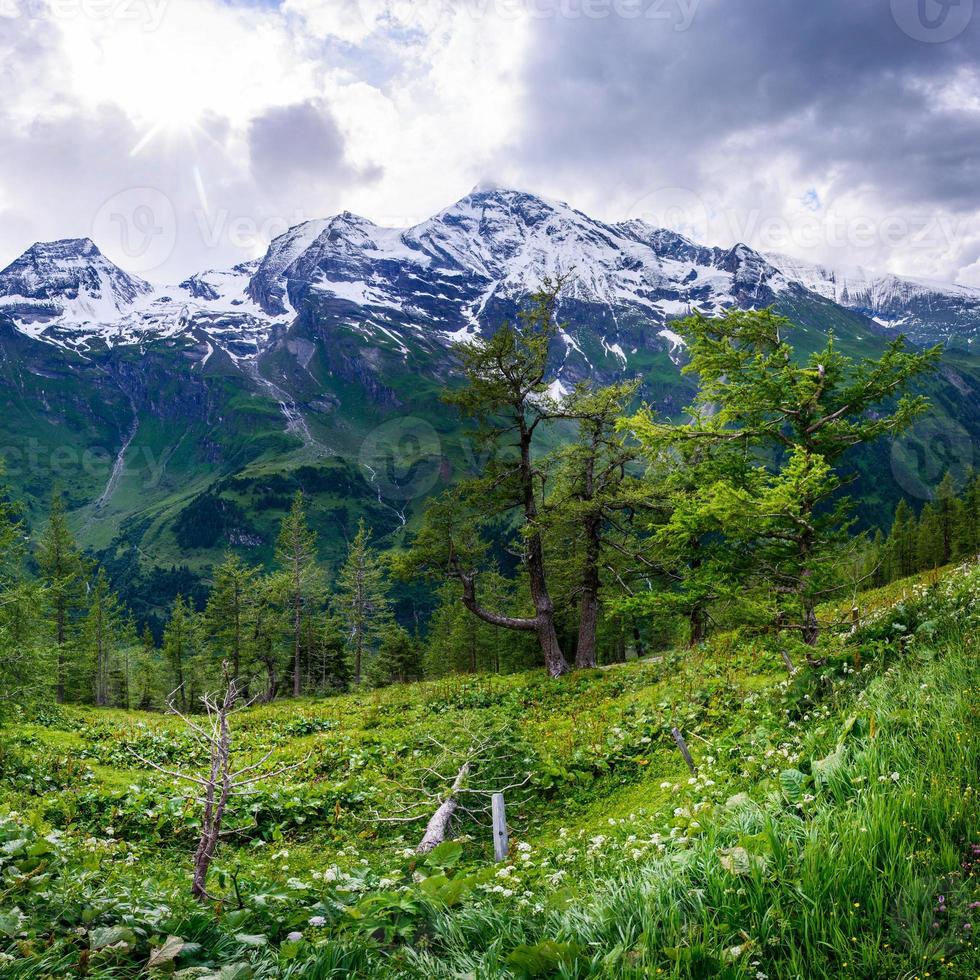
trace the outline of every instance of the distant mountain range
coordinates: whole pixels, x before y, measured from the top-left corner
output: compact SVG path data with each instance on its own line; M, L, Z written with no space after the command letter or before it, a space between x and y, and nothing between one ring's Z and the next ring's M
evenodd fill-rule
M516 190L484 186L414 228L384 228L349 212L296 226L272 242L263 259L222 271L203 271L174 286L157 288L111 263L88 238L36 244L0 273L0 386L7 406L0 423L0 453L8 457L9 478L37 513L54 480L66 488L81 537L133 580L184 561L201 572L229 545L267 559L276 522L289 490L303 484L315 495L326 554L338 554L357 517L366 516L385 534L411 523L419 499L471 465L456 420L438 402L438 392L456 377L450 345L511 318L545 276L567 276L558 316L565 323L552 353L555 395L583 378L640 377L645 398L667 415L678 413L693 394L691 378L680 375L684 346L670 323L685 314L774 305L798 326L793 342L804 353L819 346L830 328L854 355L872 356L898 331L920 344L943 342L951 348L936 388L937 410L977 436L978 368L972 353L980 320L980 290L863 272L841 272L740 246L712 248L640 221L602 223L565 204ZM399 440L420 440L430 457L438 446L437 479L420 481ZM36 460L25 465L27 447L34 447Z
M567 300L640 316L660 326L696 308L710 314L731 305L751 306L815 294L923 343L973 340L980 322L980 290L926 280L831 269L774 253L761 254L741 244L729 249L709 248L639 220L610 224L597 221L563 203L514 190L480 188L424 223L405 229L384 228L349 212L300 224L275 240L261 260L227 270L201 272L174 286L157 288L108 261L89 238L36 244L0 273L0 308L26 335L73 349L141 343L199 330L237 357L257 353L306 306L364 328L404 330L440 342L481 326L495 306L520 299L546 276L570 275Z

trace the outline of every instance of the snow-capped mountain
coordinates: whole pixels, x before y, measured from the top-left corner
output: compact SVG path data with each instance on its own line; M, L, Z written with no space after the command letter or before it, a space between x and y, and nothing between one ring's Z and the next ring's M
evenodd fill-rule
M219 348L236 361L262 354L296 321L318 332L342 330L403 356L419 345L432 351L514 314L519 302L546 277L564 277L560 314L570 325L563 337L572 375L601 368L604 361L622 369L639 350L660 350L679 360L680 341L668 323L696 309L710 315L734 305L744 308L781 304L796 312L846 308L922 341L974 338L980 318L980 290L855 271L843 273L778 255L763 255L742 244L728 249L709 247L638 220L610 223L595 220L566 204L516 190L481 185L458 202L412 228L387 228L348 212L296 226L273 241L262 259L226 270L201 272L172 287L156 288L110 263L88 238L36 244L0 273L0 310L27 336L74 350L144 344L185 335L194 340L205 358Z
M140 299L154 291L149 283L124 271L104 257L91 239L83 238L35 244L0 273L0 311L17 321L27 333L38 336L47 324L53 322L72 324L115 322Z
M413 319L419 327L453 334L476 325L495 301L513 301L525 296L547 277L567 276L564 302L599 304L612 309L634 311L659 324L696 306L709 313L733 304L762 304L790 285L761 256L742 245L730 250L701 247L677 234L637 221L608 224L593 219L563 203L514 190L479 189L423 223L407 229L386 228L347 212L330 219L299 225L273 243L250 286L250 295L271 314L300 308L306 299L326 297L399 320Z
M921 278L900 277L892 274L876 274L861 267L835 269L776 253L766 253L766 259L782 271L787 280L796 282L842 306L868 316L881 326L907 335L916 342L927 344L942 342L972 345L980 332L980 290L968 287Z
M697 308L711 314L731 305L760 306L772 302L776 293L798 289L760 255L742 245L729 250L700 246L675 233L634 220L610 225L593 219L563 203L512 190L480 188L420 225L405 229L381 227L349 212L296 226L274 241L261 261L195 275L176 286L156 289L109 263L90 241L36 244L0 274L2 309L22 331L37 339L77 349L97 345L139 344L184 333L200 333L236 355L259 352L279 328L300 315L341 325L401 348L407 338L439 346L504 316L546 276L568 278L562 302L569 310L588 308L610 319L606 348L627 359L616 326L640 322L661 347L676 348L676 335L664 329L669 320Z

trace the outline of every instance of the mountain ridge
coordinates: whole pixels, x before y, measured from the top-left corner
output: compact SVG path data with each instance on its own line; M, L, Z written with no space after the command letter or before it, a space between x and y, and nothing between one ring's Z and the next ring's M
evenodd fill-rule
M478 185L470 194L422 222L405 228L384 227L349 211L297 224L271 242L263 256L232 267L197 272L176 285L155 287L109 262L89 238L35 244L0 272L0 309L29 337L81 350L94 345L139 344L197 330L237 359L262 354L278 330L296 319L309 301L323 314L349 320L359 314L380 333L422 332L443 345L487 326L487 310L525 296L547 276L568 276L563 302L581 301L635 313L666 327L670 320L698 309L710 315L730 306L770 305L780 297L812 293L862 315L884 330L904 329L917 342L973 343L980 323L980 289L885 274L840 270L737 244L728 249L698 244L678 233L635 219L611 223L595 220L566 203L499 186Z

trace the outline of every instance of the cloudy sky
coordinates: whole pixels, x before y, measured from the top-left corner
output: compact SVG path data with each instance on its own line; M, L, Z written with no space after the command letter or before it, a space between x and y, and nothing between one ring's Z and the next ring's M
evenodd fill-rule
M398 227L424 219L487 179L560 198L602 219L642 217L715 245L739 241L840 266L853 265L980 285L980 12L967 0L279 0L0 0L0 267L36 240L90 236L120 265L161 283L259 255L269 239L299 221L347 209Z

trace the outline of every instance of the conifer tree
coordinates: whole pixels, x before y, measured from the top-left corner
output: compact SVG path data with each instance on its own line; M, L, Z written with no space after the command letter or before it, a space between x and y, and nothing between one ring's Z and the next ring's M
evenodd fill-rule
M752 558L744 540L729 532L731 517L717 506L731 488L747 488L752 470L742 445L708 439L678 440L672 427L662 425L648 409L644 409L622 423L640 442L648 467L646 480L653 495L651 502L653 519L649 525L649 576L646 588L617 601L616 606L622 612L645 615L680 614L688 621L688 644L694 648L706 638L711 605L725 601L745 600ZM694 432L696 420L689 424Z
M48 682L46 647L37 643L36 636L39 625L37 611L42 599L42 592L27 573L24 529L18 508L10 502L4 489L0 487L0 722L16 704L22 707L36 696L43 683ZM0 476L4 470L0 460Z
M145 710L162 703L165 692L161 692L159 681L160 667L155 640L148 624L145 624L129 665L129 673L126 686L126 699L124 707Z
M554 489L544 508L543 525L561 529L572 547L567 557L575 566L570 592L577 598L578 614L575 666L580 669L594 668L597 663L597 638L600 614L601 566L610 525L643 503L646 495L638 481L629 478L628 470L638 457L638 445L617 431L617 425L637 391L638 381L600 388L587 384L579 385L560 405L561 415L577 422L578 437L560 453Z
M214 580L205 613L205 619L218 663L228 661L232 678L239 682L238 688L243 691L247 688L240 681L243 671L247 674L250 668L248 642L254 617L257 598L257 572L234 553L228 553L223 562L214 570Z
M954 549L958 516L957 511L957 495L955 483L951 474L948 470L936 490L934 509L941 543L939 564L946 565L952 558Z
M293 696L298 697L302 694L303 669L302 659L304 615L313 603L318 589L318 574L316 544L316 535L310 528L307 521L303 491L297 491L290 512L282 522L276 552L276 560L283 573L286 603L289 610L293 653Z
M430 620L423 661L425 677L439 677L459 673L498 673L519 669L527 669L535 665L536 647L533 634L504 632L472 614L459 602L458 589L454 582L446 582L438 587L438 602ZM494 570L481 575L481 590L485 601L496 609L507 610L514 606L514 585Z
M916 519L906 500L901 497L896 509L888 541L889 553L893 566L892 578L910 576L916 571L917 565L918 544Z
M39 539L37 557L41 572L46 608L56 655L56 698L58 703L64 703L72 680L74 654L76 647L78 618L84 608L84 598L86 567L68 524L63 497L57 492L52 496L48 522Z
M102 707L112 704L114 689L120 687L124 677L118 657L126 642L125 632L126 622L120 602L111 590L104 569L99 568L90 593L87 613L84 625L84 639L94 681L94 696L96 705Z
M310 617L308 624L310 672L313 682L322 693L335 693L347 690L351 677L351 670L340 622L335 615L329 613L316 617Z
M939 568L945 561L945 549L943 520L941 511L935 502L927 502L923 507L918 522L916 546L916 570L927 570Z
M258 580L256 600L250 638L250 646L258 663L265 672L265 690L261 700L272 702L278 694L280 680L281 655L280 646L289 611L284 612L282 598L288 591L289 584L284 571L275 574L263 576Z
M391 608L388 596L388 585L382 560L371 546L371 534L361 519L357 533L349 545L347 558L338 576L334 606L336 617L344 636L352 668L354 684L359 686L364 678L369 659L376 651L383 633L391 624Z
M179 594L173 604L171 615L164 632L162 653L164 661L169 673L168 685L182 711L186 711L189 705L194 703L196 690L195 671L197 666L198 644L197 615Z
M927 406L926 399L903 394L910 382L936 365L939 347L921 353L907 348L903 337L889 343L878 357L855 362L840 352L831 333L824 347L798 362L787 339L793 324L771 310L732 310L715 319L697 314L675 326L687 341L690 360L683 371L697 374L700 386L690 425L676 426L675 439L737 442L774 457L775 465L755 468L750 487L720 483L716 506L725 512L729 526L753 552L772 587L777 628L797 631L805 643L815 645L820 633L815 607L840 587L838 564L847 526L845 500L835 506L847 481L840 471L841 457L853 447L904 431Z
M504 323L491 337L474 339L456 346L467 384L445 395L447 401L478 423L477 444L490 460L481 477L466 481L427 510L427 522L414 543L412 563L417 572L433 577L450 576L460 582L462 603L475 615L494 626L535 634L548 674L557 677L569 670L556 630L555 606L548 584L541 521L544 474L536 454L542 423L555 418L558 408L549 397L546 376L550 343L558 331L553 316L560 283L545 282L543 288L532 296L529 308L520 314L519 324ZM477 532L496 520L503 524L513 518L519 525L519 544L533 614L525 616L507 616L489 608L478 596L480 561L487 551Z
M957 557L974 557L980 550L980 474L974 474L968 480L961 496L957 513L955 536L955 552Z
M378 687L398 683L422 680L422 655L420 643L402 627L390 620L380 634L377 653L371 660L366 673L366 680L371 686Z

